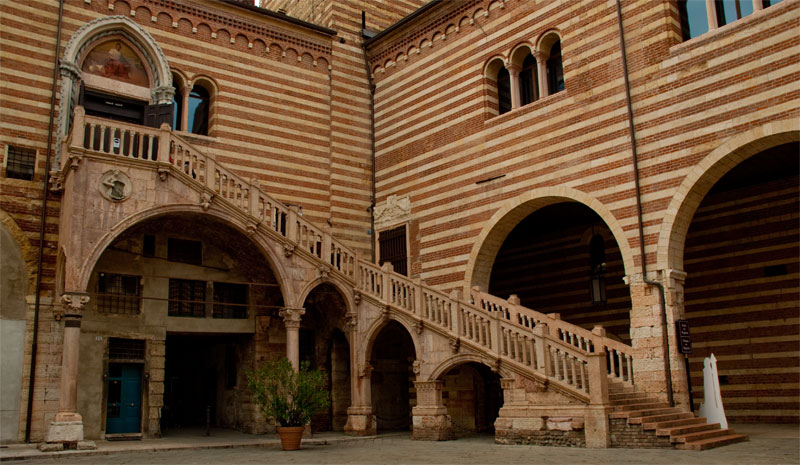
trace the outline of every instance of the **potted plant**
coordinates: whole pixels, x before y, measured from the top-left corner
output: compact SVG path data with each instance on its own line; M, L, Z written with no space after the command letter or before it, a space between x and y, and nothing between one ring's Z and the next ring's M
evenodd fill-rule
M259 368L248 373L248 385L265 418L273 418L280 425L277 429L284 450L295 450L299 449L304 429L309 423L313 414L328 407L329 403L329 393L326 388L325 374L319 370L310 370L308 362L302 362L299 371L295 371L288 359L283 358L277 361L266 362Z

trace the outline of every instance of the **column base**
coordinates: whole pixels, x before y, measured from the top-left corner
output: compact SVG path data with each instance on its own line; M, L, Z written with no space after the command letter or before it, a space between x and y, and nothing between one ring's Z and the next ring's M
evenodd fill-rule
M604 405L599 405L595 406L591 405L587 407L584 419L585 425L585 439L587 448L609 448L611 445L611 436L609 420L609 414L612 409Z
M454 439L451 417L446 414L446 408L442 407L415 407L412 411L412 439L417 440L441 441Z
M84 431L82 421L52 421L46 436L46 442L40 446L40 450L52 450L61 446L60 450L69 449L89 450L97 448L94 441L84 441ZM79 420L81 416L76 414Z
M376 418L374 414L372 414L370 408L349 408L347 420L344 430L346 435L357 436L373 436L377 434Z

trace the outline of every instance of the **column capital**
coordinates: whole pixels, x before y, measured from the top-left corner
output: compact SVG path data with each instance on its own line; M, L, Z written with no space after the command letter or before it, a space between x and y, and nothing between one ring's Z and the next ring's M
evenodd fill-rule
M532 52L533 57L538 61L536 62L546 62L549 58L549 54L546 53L538 50Z
M64 78L68 78L76 81L80 78L82 73L80 69L76 63L66 60L62 60L59 65L60 75Z
M305 308L287 308L280 309L279 315L284 319L284 324L287 329L296 329L300 327L301 318L305 313Z
M90 298L89 294L80 292L70 292L62 294L61 299L64 311L64 316L68 317L79 318L82 316L82 312L85 306L85 304L89 302Z
M505 65L505 66L511 76L517 76L520 72L522 70L521 66L508 62Z
M363 378L370 378L374 368L368 361L360 366L359 372L359 376Z

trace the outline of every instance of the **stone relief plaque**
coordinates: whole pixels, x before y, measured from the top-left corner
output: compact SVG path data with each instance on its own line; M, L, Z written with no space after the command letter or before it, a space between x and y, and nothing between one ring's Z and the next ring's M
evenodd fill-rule
M104 173L99 179L98 189L103 197L112 201L123 201L130 197L132 189L132 181L127 175L119 170L111 170Z

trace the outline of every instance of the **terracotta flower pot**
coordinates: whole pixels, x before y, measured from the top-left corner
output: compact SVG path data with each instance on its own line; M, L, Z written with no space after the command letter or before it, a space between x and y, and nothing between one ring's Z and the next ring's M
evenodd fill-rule
M279 434L283 450L299 450L302 438L305 428L301 426L299 427L284 427L278 426L277 430Z

